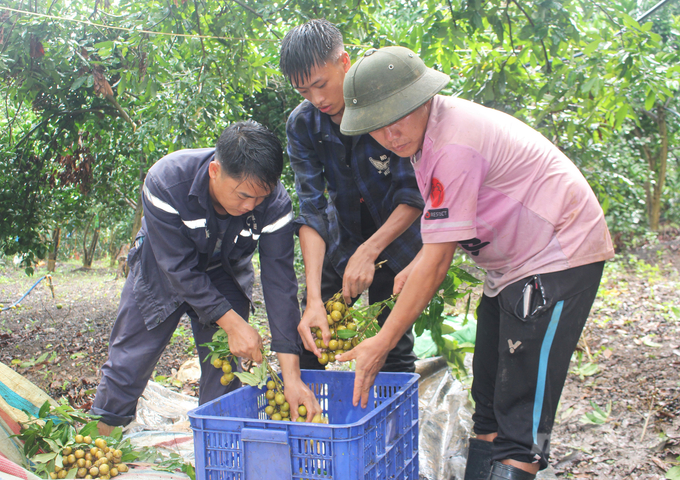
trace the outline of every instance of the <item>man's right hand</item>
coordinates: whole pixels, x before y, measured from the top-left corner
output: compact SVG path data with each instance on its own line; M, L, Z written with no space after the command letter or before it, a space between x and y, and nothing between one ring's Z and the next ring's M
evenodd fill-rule
M330 341L330 331L327 319L327 313L324 304L321 300L313 301L308 299L305 311L298 326L298 331L303 342L304 347L309 351L313 352L319 359L322 355L315 343L316 336L311 331L312 326L321 328L323 337L323 341L327 346Z
M262 363L262 340L256 329L248 324L244 319L233 310L229 310L226 314L221 317L216 323L227 333L229 342L229 347L232 354L238 357L242 357L258 363Z

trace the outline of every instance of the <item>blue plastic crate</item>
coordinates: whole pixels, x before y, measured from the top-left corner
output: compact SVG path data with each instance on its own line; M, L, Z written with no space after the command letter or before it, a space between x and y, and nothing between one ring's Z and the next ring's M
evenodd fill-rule
M244 387L190 411L189 416L194 435L196 480L286 480L295 479L376 480L399 479L418 480L418 375L406 373L380 373L376 378L366 409L352 406L354 374L349 372L302 370L302 378L314 393L329 418L329 424L317 424L268 420L264 410L268 403L262 390L251 387Z

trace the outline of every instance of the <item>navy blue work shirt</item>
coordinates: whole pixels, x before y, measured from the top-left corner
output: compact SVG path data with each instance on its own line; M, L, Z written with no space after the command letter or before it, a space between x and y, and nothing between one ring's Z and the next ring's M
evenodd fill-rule
M300 354L301 343L297 328L301 316L297 296L298 286L293 264L295 230L291 200L280 181L271 194L251 212L237 217L229 216L222 220L221 229L209 193L209 164L214 158L214 148L176 151L160 159L148 172L143 189L144 216L136 244L128 255L130 270L128 281L132 281L135 298L149 330L164 321L185 302L196 312L200 323L211 326L232 308L228 300L213 285L206 271L218 241L218 231L223 230L220 249L221 265L226 275L230 275L246 296L251 299L254 276L252 257L257 246L259 254L263 292L272 336L271 349L276 352Z
M326 243L326 252L338 274L342 275L350 257L364 241L361 225L361 200L365 203L376 228L380 228L399 204L404 204L423 210L424 203L418 188L413 169L408 159L400 158L384 148L369 135L351 137L352 147L348 165L344 144L333 127L330 116L321 112L308 101L303 101L291 114L287 122L288 153L295 176L295 186L300 205L300 213L295 222L298 229L304 224L316 230ZM399 272L410 263L422 246L419 220L415 222L380 254L394 272Z

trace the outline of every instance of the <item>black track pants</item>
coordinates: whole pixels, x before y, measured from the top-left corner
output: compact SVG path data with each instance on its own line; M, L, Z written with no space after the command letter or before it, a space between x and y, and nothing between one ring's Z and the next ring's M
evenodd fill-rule
M472 396L476 404L473 417L475 434L499 433L493 444L493 460L512 459L528 463L539 462L542 469L548 466L550 439L557 407L566 378L571 357L579 339L598 289L603 269L604 261L588 265L539 276L546 302L541 301L540 291L535 291L529 309L529 316L524 318L523 292L531 277L507 286L497 297L483 296L477 309L478 323L473 368Z

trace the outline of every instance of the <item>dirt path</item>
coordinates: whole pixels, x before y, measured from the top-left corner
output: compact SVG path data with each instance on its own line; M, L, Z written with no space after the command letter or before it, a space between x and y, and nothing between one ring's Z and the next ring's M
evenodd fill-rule
M592 314L564 390L553 436L553 467L560 478L616 479L662 479L680 454L680 303L678 293L680 257L677 253L677 243L670 242L661 248L644 250L633 256L609 264ZM80 271L77 264L60 264L53 278L56 300L43 281L22 303L22 308L0 312L0 360L28 378L55 398L65 397L76 407L89 408L98 380L98 369L105 360L109 333L114 320L123 280L115 278L115 271L100 266L88 272ZM157 367L156 379L172 386L171 375L194 354L190 325L184 320ZM10 266L0 266L0 303L7 305L18 298L45 273L41 268L32 279ZM261 303L255 314L263 334L268 333ZM189 394L196 394L196 384L177 384L175 388Z

